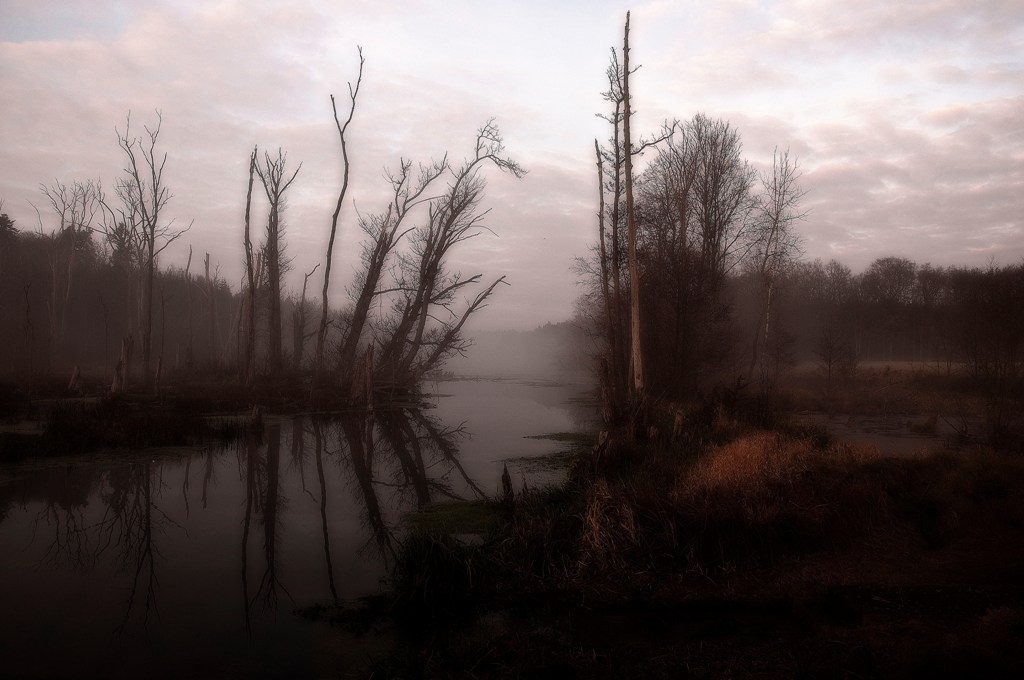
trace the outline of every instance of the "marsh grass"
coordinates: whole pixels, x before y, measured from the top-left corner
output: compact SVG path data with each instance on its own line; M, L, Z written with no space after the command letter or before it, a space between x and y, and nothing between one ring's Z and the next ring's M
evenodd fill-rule
M594 434L590 432L555 432L551 433L524 436L524 438L529 439L548 440L571 445L574 447L588 447L593 446L596 442L596 438Z
M688 455L670 447L653 448L604 474L520 496L512 508L504 508L480 550L513 587L534 586L600 591L611 597L632 597L658 579L698 577L717 581L813 555L834 555L865 550L867 546L902 544L908 549L930 551L974 545L997 545L1000 533L1024 534L1024 501L1016 491L1024 487L1024 460L988 451L960 454L923 455L900 459L884 457L873 447L855 447L808 437L754 429L726 443L709 445L703 453Z
M597 466L582 453L564 485L520 493L512 503L481 504L496 520L478 544L468 545L447 533L461 524L423 524L400 552L396 574L396 610L419 631L432 630L429 642L381 666L382 674L446 674L453 668L472 668L479 677L524 677L555 668L568 675L679 677L681 667L706 677L737 676L761 664L780 676L837 677L851 670L864 677L924 677L948 669L988 673L1019 665L1013 653L1024 619L1019 583L1024 571L1024 458L987 449L891 458L874 448L840 444L815 428L753 426L733 409L720 404L691 408L685 415L689 431L672 439L658 422L662 434L638 447L623 446L614 459ZM506 622L494 632L481 634L493 617Z
M500 520L500 505L489 501L477 500L475 501L448 501L432 503L406 517L407 521L414 532L430 534L469 534L484 535L495 529Z

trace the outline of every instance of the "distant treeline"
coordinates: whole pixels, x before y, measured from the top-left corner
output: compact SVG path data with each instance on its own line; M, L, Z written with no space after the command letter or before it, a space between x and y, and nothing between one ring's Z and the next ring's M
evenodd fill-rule
M668 263L663 250L641 250L641 304L645 314L645 360L651 369L650 381L661 394L680 396L687 390L706 391L748 379L763 386L774 385L781 373L797 364L815 364L830 383L851 377L861 362L930 362L942 371L1014 390L1024 377L1024 264L979 267L922 265L902 257L880 257L859 274L837 260L792 262L774 281L772 315L761 343L760 372L748 375L755 339L766 327L762 304L764 281L751 267L726 277L720 288L698 299L699 283L691 278L678 287L671 285L673 272L686 267L686 260ZM593 298L583 297L580 309L601 320Z
M0 355L0 373L16 376L62 371L79 364L83 370L112 371L121 351L122 340L137 330L143 313L140 268L113 255L92 232L79 235L17 231L5 214L0 229ZM155 355L162 357L164 371L191 368L208 373L226 371L238 352L238 324L244 297L219 275L217 261L191 264L188 270L180 268L158 269L155 273L153 315ZM285 298L286 316L298 312L296 295ZM257 339L266 344L266 323L260 324ZM290 354L303 351L304 345L287 345Z
M899 361L934 362L949 370L963 366L971 377L987 380L1019 379L1024 367L1024 263L1004 266L973 267L920 265L906 258L886 257L877 259L861 274L853 274L849 268L834 260L797 263L782 282L779 328L780 343L794 359L815 359L832 372L847 370L860 361Z

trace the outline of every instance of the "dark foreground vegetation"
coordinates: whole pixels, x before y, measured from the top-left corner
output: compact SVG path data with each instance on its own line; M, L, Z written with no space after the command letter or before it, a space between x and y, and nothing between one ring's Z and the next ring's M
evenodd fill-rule
M1021 266L974 269L924 267L902 258L881 258L858 276L839 263L802 263L796 226L804 217L797 162L782 150L761 173L743 158L739 134L729 123L699 114L687 121L667 122L661 134L643 140L631 130L629 15L620 56L614 51L607 71L610 137L606 147L595 141L599 207L596 245L578 268L591 284L579 305L581 322L595 334L604 427L593 448L582 451L561 487L507 494L501 503L456 508L447 527L435 514L406 540L392 575L393 599L358 612L342 609L329 616L354 630L399 630L398 652L381 656L376 669L382 676L427 677L1017 677L1024 669L1016 648L1024 629L1024 464L1020 415L1024 386ZM782 413L787 409L906 418L911 428L934 433L940 418L953 426L961 448L897 457L835 440L825 431L797 426ZM653 159L638 173L632 163L646 150Z
M442 505L421 516L399 554L392 578L393 599L363 607L311 612L370 640L386 632L401 641L392 652L378 656L374 668L382 677L994 677L1018 674L1024 667L1015 650L1024 629L1024 460L986 448L894 458L832 440L826 433L777 423L770 430L743 408L720 402L687 412L682 437L662 437L595 459L588 447L580 451L563 486L513 494L494 504Z

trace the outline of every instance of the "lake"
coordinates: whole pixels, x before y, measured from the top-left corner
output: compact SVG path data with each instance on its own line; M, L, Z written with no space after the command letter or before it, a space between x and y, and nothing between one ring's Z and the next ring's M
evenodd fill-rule
M19 677L216 677L245 675L311 677L332 673L322 665L332 644L328 625L304 620L295 610L318 604L341 603L378 592L404 530L403 517L432 501L494 497L506 463L516 486L557 482L560 472L522 462L558 452L564 446L555 441L528 437L547 433L593 431L596 415L584 383L479 378L426 384L428 409L377 410L374 414L267 417L262 435L224 447L104 452L4 465L0 470L0 675Z

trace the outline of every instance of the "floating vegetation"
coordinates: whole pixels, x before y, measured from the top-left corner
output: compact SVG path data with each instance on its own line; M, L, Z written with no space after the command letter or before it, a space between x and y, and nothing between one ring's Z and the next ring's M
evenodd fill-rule
M485 534L496 526L499 518L497 507L492 501L481 500L479 501L448 501L431 503L418 511L407 516L407 521L415 531L440 534Z
M590 432L556 432L536 435L528 435L524 437L528 439L547 440L563 443L571 444L575 447L592 447L596 442L596 437L594 433Z
M554 453L538 456L511 457L500 461L516 468L520 473L529 474L544 472L561 471L569 468L578 455L578 451L574 449L565 449Z

